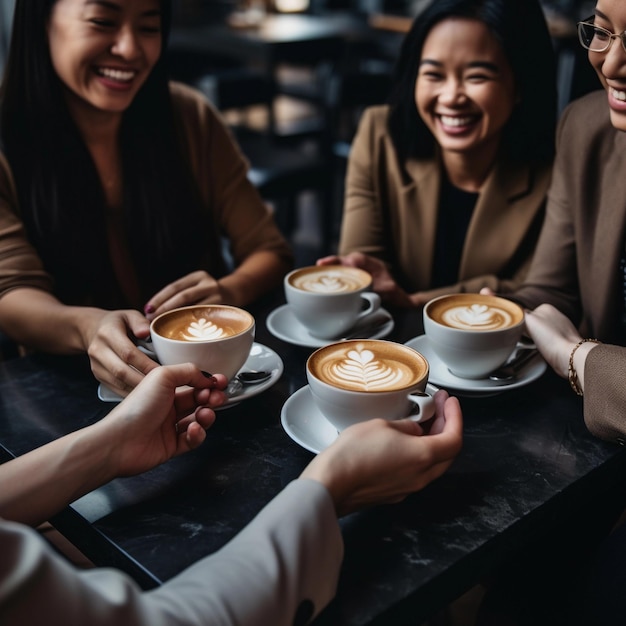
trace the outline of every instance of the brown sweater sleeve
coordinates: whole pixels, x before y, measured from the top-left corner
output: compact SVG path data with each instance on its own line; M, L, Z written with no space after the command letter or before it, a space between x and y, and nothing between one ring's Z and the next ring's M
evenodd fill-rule
M17 214L18 201L12 174L9 166L4 156L0 153L0 297L13 289L26 287L52 291L53 282L51 276L44 270L41 260L27 238L24 227Z

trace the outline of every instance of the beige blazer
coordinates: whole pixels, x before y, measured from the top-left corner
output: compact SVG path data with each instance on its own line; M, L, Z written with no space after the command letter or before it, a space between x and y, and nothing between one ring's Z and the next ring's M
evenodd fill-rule
M625 250L626 216L626 132L616 130L611 124L604 90L598 90L572 103L562 114L557 133L557 152L552 183L548 196L546 217L533 262L523 286L513 295L527 306L533 308L544 302L552 304L579 324L582 335L610 343L618 342L618 317L623 309L622 279L619 275L619 261ZM605 439L623 439L626 434L626 348L615 346L601 346L592 351L586 361L584 408L585 420L591 432Z
M542 221L546 194L550 178L550 167L515 166L499 160L481 190L470 224L462 254L457 284L443 289L431 290L439 195L443 169L438 159L410 160L404 165L398 161L387 127L388 106L368 108L363 115L353 142L347 171L344 209L339 250L341 255L358 250L387 261L396 280L409 292L428 292L433 297L447 292L476 291L485 286L506 293L516 288L526 274Z

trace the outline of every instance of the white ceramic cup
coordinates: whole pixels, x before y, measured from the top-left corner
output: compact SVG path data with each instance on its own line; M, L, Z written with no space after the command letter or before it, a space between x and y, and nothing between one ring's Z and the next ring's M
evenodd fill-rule
M435 414L434 398L425 392L430 367L424 356L410 347L392 341L359 339L329 344L313 352L306 363L306 374L312 396L317 407L327 420L339 431L359 422L376 418L394 420L408 417L416 422L429 419Z
M294 270L285 277L284 284L285 297L296 318L313 336L323 339L336 339L349 330L361 319L380 309L381 301L378 295L369 291L373 279L369 273L361 269L337 265L329 266L310 266Z
M478 294L462 293L464 294L450 294L433 299L426 304L423 310L424 331L433 350L448 368L451 373L461 378L478 379L486 378L490 373L505 362L521 337L524 323L524 311L518 304L501 297Z
M226 305L209 304L184 307L165 312L154 319L150 326L152 345L160 364L167 365L190 362L207 372L224 374L229 380L233 378L248 358L255 337L255 319L249 312L237 307Z

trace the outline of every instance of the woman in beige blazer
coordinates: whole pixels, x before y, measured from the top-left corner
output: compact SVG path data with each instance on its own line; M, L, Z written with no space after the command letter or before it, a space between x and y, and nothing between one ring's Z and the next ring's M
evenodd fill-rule
M323 264L340 262L360 266L374 274L374 288L392 304L419 307L432 297L449 292L478 291L485 286L505 293L517 287L526 273L543 217L545 195L550 179L556 112L556 84L552 46L541 8L536 2L493 0L446 0L432 3L416 19L402 46L390 105L371 108L363 114L349 157L339 255L318 260Z
M626 440L626 289L626 177L626 46L603 33L622 32L626 27L626 5L616 0L600 0L595 13L580 30L580 40L605 89L594 92L573 103L563 114L557 135L557 156L548 202L546 218L534 260L525 283L513 296L524 304L537 310L527 315L527 326L545 357L558 373L569 380L578 393L584 394L584 413L588 429L597 436L623 444Z

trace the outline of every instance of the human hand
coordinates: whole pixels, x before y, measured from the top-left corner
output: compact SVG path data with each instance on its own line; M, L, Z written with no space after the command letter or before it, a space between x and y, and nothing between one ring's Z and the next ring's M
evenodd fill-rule
M149 357L136 346L131 337L143 339L149 336L149 324L145 317L136 311L128 310L105 311L100 309L89 309L81 314L83 321L83 336L92 371L95 377L119 395L125 396L140 383L146 374L159 365Z
M329 256L321 258L317 261L317 265L339 264L352 267L356 267L364 270L371 274L372 278L372 290L380 295L381 299L389 305L399 307L409 307L414 306L411 301L407 293L397 284L384 262L375 257L358 252L353 252L344 256Z
M161 313L176 308L198 304L218 304L223 303L223 298L218 281L205 271L200 270L191 273L167 285L152 297L145 305L144 312L148 320L152 320Z
M408 419L393 421L379 419L362 422L344 430L333 444L312 460L300 477L317 480L327 487L335 504L338 514L342 515L372 505L399 502L411 493L421 489L446 471L462 448L462 414L458 401L442 390L435 393L436 416L426 424L419 424Z
M198 447L206 438L206 431L215 421L214 408L223 404L228 398L223 391L228 383L222 374L213 375L202 372L191 363L171 366L161 366L150 372L131 394L105 417L92 427L92 436L97 437L102 446L110 446L110 472L112 476L134 475L152 468L177 455Z
M557 374L564 378L568 378L569 359L571 352L582 337L571 321L563 314L550 304L542 304L533 311L526 311L525 316L526 329L540 352L549 365L554 369ZM579 356L582 356L583 352L581 347Z

